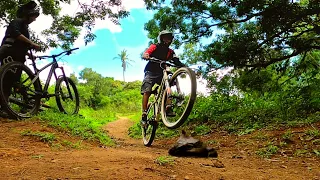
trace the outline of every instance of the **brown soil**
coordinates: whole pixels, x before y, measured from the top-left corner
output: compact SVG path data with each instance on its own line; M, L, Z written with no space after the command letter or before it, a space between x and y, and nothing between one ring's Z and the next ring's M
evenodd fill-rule
M320 147L315 138L307 136L302 132L311 127L294 128L290 130L292 136L284 142L283 134L288 131L287 129L274 131L263 131L243 136L230 135L224 132L214 133L200 138L218 149L219 158L174 158L174 162L160 165L155 161L159 157L168 155L167 151L177 138L162 140L156 139L153 146L149 148L143 146L142 141L127 137L127 129L133 124L130 120L122 118L117 121L108 124L105 128L117 143L116 147L103 147L91 142L82 141L81 148L72 148L70 144L78 143L79 139L49 127L45 123L34 121L12 121L0 119L0 179L126 179L209 179L273 179L277 180L282 179L320 179L320 169L319 165L320 159L311 151L316 149L320 151ZM54 133L58 139L52 143L42 142L39 138L20 135L25 130ZM257 156L256 151L264 147L269 142L282 147L277 154L272 156L268 159Z

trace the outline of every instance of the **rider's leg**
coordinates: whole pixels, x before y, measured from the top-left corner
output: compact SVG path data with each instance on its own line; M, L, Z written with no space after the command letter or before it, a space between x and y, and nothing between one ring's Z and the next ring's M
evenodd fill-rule
M154 84L151 77L150 76L150 72L147 71L145 74L145 75L141 88L141 94L143 95L142 102L142 109L141 124L144 125L147 119L147 111L148 101L151 94L152 88Z
M143 112L146 112L148 104L148 101L151 94L150 92L145 92L143 95L142 106Z
M170 117L174 117L177 115L173 112L172 105L172 98L171 96L172 92L170 87L167 87L167 91L166 89L167 93L166 106L166 116Z

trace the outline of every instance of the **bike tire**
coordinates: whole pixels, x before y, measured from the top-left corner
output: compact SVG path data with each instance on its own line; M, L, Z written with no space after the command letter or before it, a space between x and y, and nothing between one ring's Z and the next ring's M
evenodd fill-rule
M60 111L66 114L77 114L79 110L80 103L78 91L76 86L72 79L68 77L59 77L56 83L55 92L56 102L58 107ZM70 111L69 112L69 107L67 107L61 103L66 100L65 99L64 94L62 88L62 83L64 82L66 84L70 85L70 91L73 90L73 94L75 101L75 107ZM65 89L69 95L70 98L70 95L68 89Z
M183 112L180 116L175 122L171 122L167 119L166 112L166 105L167 95L166 91L164 91L162 99L161 108L161 115L164 125L170 129L174 129L179 127L186 121L192 110L194 103L196 99L196 93L197 87L196 76L194 72L194 71L189 68L185 67L181 67L183 68L180 68L174 73L170 79L169 84L171 85L180 74L184 73L190 77L191 83L191 88L190 97L185 108Z
M0 94L1 106L4 111L8 114L10 118L18 119L29 118L33 115L37 113L40 107L41 96L39 92L41 92L41 85L39 79L35 80L32 84L32 80L36 77L33 73L27 66L20 62L11 62L6 64L0 68ZM13 70L15 70L14 74L21 71L19 79L14 84L18 87L14 87L14 91L12 93L12 86L10 89L10 96L6 97L4 90L6 86L5 82L8 81L8 76L12 76ZM11 95L16 95L18 94L21 93L22 97L19 98L11 97ZM30 83L26 86L22 86L28 81L26 80L30 80ZM35 94L31 96L27 92L27 90L31 90L29 91ZM12 104L16 104L16 108L10 107L12 101ZM31 110L26 112L27 107ZM34 89L32 89L31 82ZM23 75L22 72L26 72ZM27 105L26 103L27 100Z
M158 122L156 121L155 120L156 113L155 104L153 103L148 107L147 114L147 121L145 126L141 126L142 133L143 139L143 144L148 147L151 146L154 140L156 132L156 130L158 126Z

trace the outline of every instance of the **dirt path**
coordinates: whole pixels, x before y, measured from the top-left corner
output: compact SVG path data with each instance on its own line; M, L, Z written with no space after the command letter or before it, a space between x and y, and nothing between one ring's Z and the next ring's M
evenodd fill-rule
M105 128L108 132L117 142L117 146L113 148L104 148L88 142L82 142L83 149L63 148L55 148L54 144L49 145L34 138L20 135L22 131L28 130L54 133L62 139L75 143L80 140L48 127L43 123L31 121L13 122L0 119L0 179L109 179L182 179L276 179L316 179L320 180L319 158L297 158L279 157L267 160L260 158L253 154L250 146L237 146L237 141L235 137L221 134L204 137L206 139L214 139L220 141L219 160L203 158L175 158L173 164L161 165L154 162L160 156L166 156L169 145L173 143L176 139L168 140L156 140L151 148L147 148L142 145L141 140L130 139L127 135L127 130L132 123L129 119L122 118L117 121L108 124Z

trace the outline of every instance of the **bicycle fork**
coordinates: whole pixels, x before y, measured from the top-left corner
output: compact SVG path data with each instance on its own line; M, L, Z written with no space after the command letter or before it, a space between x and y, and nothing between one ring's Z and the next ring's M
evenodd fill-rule
M65 74L64 68L62 67L58 67L57 65L57 68L61 69L62 73L62 76L65 82L66 82L66 86L68 91L69 96L71 99L72 101L73 99L73 97L71 92L70 87L68 80L68 79ZM63 92L61 88L60 94L61 93L63 99L65 97ZM56 72L55 75L56 77Z

